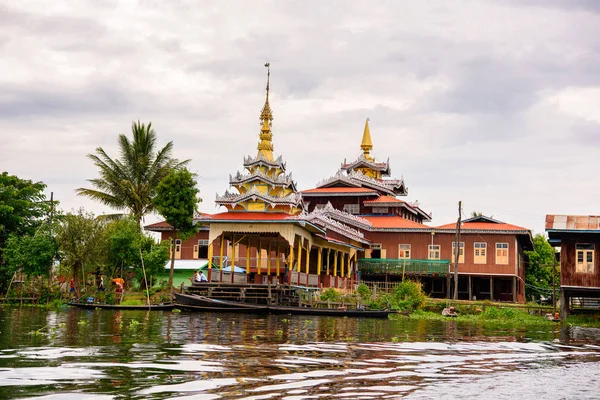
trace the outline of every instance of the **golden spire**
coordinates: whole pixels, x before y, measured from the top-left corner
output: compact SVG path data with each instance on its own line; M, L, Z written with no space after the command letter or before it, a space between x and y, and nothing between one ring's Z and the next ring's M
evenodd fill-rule
M271 128L273 118L271 109L269 103L270 68L270 63L266 63L265 66L268 70L266 93L266 100L261 112L260 119L262 122L261 131L259 135L260 141L257 148L258 150L258 156L262 155L265 159L273 161L273 146L271 142L272 137Z
M366 160L370 161L374 161L374 157L371 157L370 152L373 147L372 141L371 138L369 126L368 121L369 123L369 118L367 118L366 121L363 135L361 145L361 149L363 150L363 154Z

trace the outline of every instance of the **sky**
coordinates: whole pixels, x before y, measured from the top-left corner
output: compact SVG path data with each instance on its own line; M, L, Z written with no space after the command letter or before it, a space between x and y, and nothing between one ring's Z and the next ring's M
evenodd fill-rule
M173 140L175 158L190 159L189 169L198 174L202 212L219 212L213 201L228 188L228 175L243 170L243 157L256 154L266 79L265 62L271 62L271 95L275 152L282 156L301 191L336 173L343 161L357 159L365 121L369 117L376 161L390 160L393 177L404 178L408 191L407 201L418 201L423 209L432 213L434 227L457 220L457 202L462 199L464 216L474 211L543 233L545 214L598 214L600 155L600 2L592 0L402 1L282 1L89 0L69 1L0 0L0 171L47 184L65 212L82 207L97 214L114 212L102 205L76 195L75 188L92 187L86 180L98 177L98 170L86 156L100 146L112 157L118 157L117 136L131 133L131 121L153 122L160 147ZM161 219L157 216L147 216L147 223Z

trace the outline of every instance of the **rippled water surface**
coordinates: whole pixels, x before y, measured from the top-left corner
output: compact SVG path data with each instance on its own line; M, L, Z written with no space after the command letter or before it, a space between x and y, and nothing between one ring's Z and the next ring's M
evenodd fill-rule
M0 399L26 398L51 399L277 399L345 398L362 399L385 398L544 398L597 398L600 385L600 329L520 328L489 328L452 321L418 321L403 317L394 320L248 315L64 309L57 312L37 309L0 308Z

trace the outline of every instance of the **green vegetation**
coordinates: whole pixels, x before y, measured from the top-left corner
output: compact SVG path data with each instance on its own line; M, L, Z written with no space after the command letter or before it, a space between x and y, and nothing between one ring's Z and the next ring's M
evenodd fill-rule
M529 262L526 268L526 285L525 289L526 299L531 299L539 302L541 296L548 297L552 293L553 271L555 269L554 277L557 287L560 287L560 266L554 267L555 259L555 251L543 235L537 234L534 238L534 250L526 252Z
M52 252L52 240L49 226L41 227L48 222L53 205L46 198L44 192L46 185L42 182L34 182L10 175L5 171L0 176L0 292L6 291L14 275L20 268L27 269L27 273L41 273L47 276L50 272L51 259L45 265L47 252ZM24 256L37 249L41 250L43 254L35 255L31 254L34 259ZM8 254L8 261L5 257L6 246L9 244Z
M129 211L140 228L143 216L155 210L154 198L158 184L163 179L173 170L183 168L190 160L181 162L171 157L173 146L171 141L161 149L157 150L157 136L150 123L146 125L137 121L132 123L133 141L123 134L119 135L118 141L120 153L120 159L111 159L101 147L96 148L96 154L88 154L88 158L99 168L100 178L88 180L96 189L81 188L76 190L78 194L98 201L112 208L119 210L125 209Z
M329 288L323 291L319 296L319 300L350 305L364 305L371 309L388 309L408 311L412 311L423 307L427 297L423 291L420 283L409 280L405 280L391 293L378 291L376 296L366 284L359 284L355 293L342 295L336 288Z
M418 310L410 314L410 318L429 320L438 320L486 324L519 326L526 325L550 325L555 324L541 316L529 314L526 310L517 309L508 307L504 308L492 307L487 307L483 310L479 309L479 312L471 313L458 311L458 317L454 318L443 316L438 312Z
M172 235L172 242L175 243L177 235L181 238L185 238L195 232L195 226L193 223L193 217L198 203L196 183L194 175L184 168L177 171L173 170L160 182L156 190L156 196L154 199L154 203L158 211L173 228ZM168 286L172 287L173 281L175 252L175 246L171 246L172 248L170 273Z
M572 326L591 327L600 328L600 314L597 313L595 314L571 315L562 323L568 326Z

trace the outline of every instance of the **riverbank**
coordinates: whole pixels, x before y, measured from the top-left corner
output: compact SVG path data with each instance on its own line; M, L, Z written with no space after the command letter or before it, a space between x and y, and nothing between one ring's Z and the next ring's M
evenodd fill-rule
M549 327L553 325L558 326L572 326L600 328L600 313L596 314L582 315L572 315L564 321L554 322L546 319L543 315L533 314L525 308L488 306L483 309L479 307L471 305L467 307L463 306L456 306L458 317L448 317L444 316L439 312L426 309L416 310L410 314L410 318L419 320L442 321L447 321L452 320L458 322L482 324L482 325L519 326L534 326L536 325ZM393 316L393 318L402 318L399 316Z

